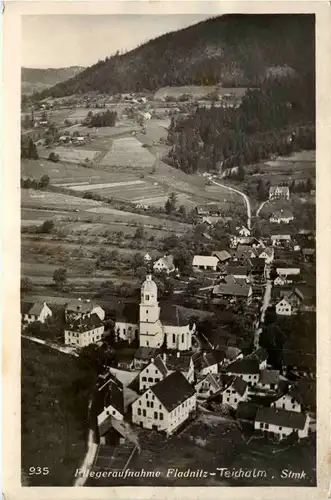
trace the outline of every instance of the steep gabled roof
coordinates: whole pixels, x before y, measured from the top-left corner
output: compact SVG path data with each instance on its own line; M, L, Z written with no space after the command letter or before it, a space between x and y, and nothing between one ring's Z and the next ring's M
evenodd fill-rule
M65 329L65 330L77 332L82 333L89 330L101 327L103 324L102 320L99 317L96 313L94 313L90 315L83 318L77 318L79 319L72 320L66 324Z
M177 352L173 354L167 355L166 362L166 366L168 370L173 371L173 370L186 372L189 370L191 361L192 359L192 354L186 355L181 354L179 350Z
M122 415L124 414L124 405L123 384L115 377L111 374L105 374L104 380L99 379L99 383L97 387L97 391L95 397L95 408L98 416L103 410L111 405Z
M85 300L74 299L70 300L66 305L65 308L66 312L77 312L85 314L92 312L93 308L97 305L95 303L89 300Z
M255 421L269 424L277 426L292 428L294 430L300 430L304 429L307 419L307 415L303 413L299 412L288 411L283 409L279 409L274 407L263 407L258 410Z
M153 386L150 389L169 412L173 411L176 408L189 398L195 394L195 390L185 377L181 372L175 371Z
M160 350L161 349L144 346L140 346L136 351L134 355L135 360L136 359L143 360L149 360L154 357L154 358L159 354Z
M263 369L260 374L260 378L259 382L262 384L278 384L280 375L278 370L273 370Z
M232 382L232 386L241 397L245 392L248 386L247 382L245 382L242 378L238 377L235 377L234 381Z
M259 361L256 359L254 359L246 357L247 358L240 359L235 361L229 365L227 366L226 370L228 373L239 374L250 374L254 375L259 373Z
M44 302L39 301L35 302L29 312L29 314L33 315L38 316L40 315L43 309L46 304L45 302Z
M154 363L154 364L159 371L160 371L163 376L166 376L168 372L167 368L160 354L155 358Z

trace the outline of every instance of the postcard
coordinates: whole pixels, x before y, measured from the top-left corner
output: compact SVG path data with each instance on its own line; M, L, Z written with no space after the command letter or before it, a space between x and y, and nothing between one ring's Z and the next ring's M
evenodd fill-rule
M3 139L3 495L10 500L73 498L220 498L327 498L330 478L330 163L328 155L330 115L330 6L325 2L30 2L10 2L4 7Z

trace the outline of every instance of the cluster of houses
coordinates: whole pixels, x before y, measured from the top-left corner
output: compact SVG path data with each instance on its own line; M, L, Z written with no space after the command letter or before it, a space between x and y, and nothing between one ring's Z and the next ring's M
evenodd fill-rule
M105 419L116 420L126 419L146 429L163 432L169 437L184 424L194 418L200 406L209 401L219 401L223 407L236 412L238 418L250 421L256 430L280 440L292 435L297 439L306 438L309 433L310 418L303 404L303 397L296 383L289 382L279 371L270 369L267 365L267 353L261 348L246 356L237 348L229 347L225 351L215 350L208 352L183 352L175 351L161 352L151 348L133 383L136 396L132 403L125 408L125 388L110 371L100 377L97 400L97 418L102 437L109 426L105 425ZM259 405L253 402L259 396Z

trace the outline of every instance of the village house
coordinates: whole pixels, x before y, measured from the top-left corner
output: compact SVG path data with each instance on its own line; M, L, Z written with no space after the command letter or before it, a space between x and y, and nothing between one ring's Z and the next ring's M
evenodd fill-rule
M133 368L136 370L141 370L146 366L162 352L159 348L155 348L144 346L140 346L136 351L134 355L133 364Z
M266 263L264 259L262 258L252 258L247 261L247 262L251 267L250 273L251 279L253 283L264 281L265 281L265 275Z
M227 366L226 371L228 375L237 376L242 378L247 383L249 387L253 387L258 383L260 372L259 365L259 361L256 359L245 357L245 358L237 360Z
M151 360L142 370L139 374L139 391L145 391L150 387L154 385L165 378L169 373L169 372L165 363L165 354L163 355L159 355L154 359L153 357Z
M296 265L292 265L284 263L276 263L275 265L277 274L283 276L288 276L299 275L301 271L300 267Z
M214 296L224 298L233 301L245 300L247 304L250 304L252 299L252 288L249 284L244 285L232 284L221 283L213 287L212 294Z
M22 302L21 307L21 320L24 325L37 321L44 323L47 318L52 316L52 311L45 302L37 301L33 304L25 302Z
M132 422L147 429L163 431L169 436L182 424L185 422L196 409L196 393L194 389L181 372L175 371L156 384L151 387L132 404Z
M268 352L262 347L258 347L258 348L251 353L252 354L247 355L245 359L254 359L258 361L259 366L259 370L265 370L267 366L268 354Z
M273 370L263 369L260 374L260 377L257 386L258 389L269 390L277 390L279 382L279 379L280 375L278 370Z
M206 204L208 205L198 206L196 208L197 215L202 216L220 216L222 212L221 207L215 204Z
M295 385L291 384L287 389L286 393L279 396L277 398L272 404L271 402L271 407L287 410L287 411L300 412L302 411L302 400L299 391Z
M167 274L169 274L175 271L174 260L173 256L171 255L165 255L154 262L153 266L153 270L157 272L164 272Z
M192 265L194 270L200 270L215 271L217 270L218 262L219 262L217 257L215 256L211 256L195 255L193 259Z
M239 244L234 254L234 260L239 261L245 261L246 259L255 258L258 256L258 251L251 246L249 245L245 245Z
M238 348L234 346L228 346L225 351L225 354L223 364L225 366L227 366L237 360L243 359L243 355L242 351Z
M93 314L97 314L102 322L105 318L105 311L98 305L88 299L84 300L80 299L72 299L65 307L65 318L67 322L73 319L77 319L86 317Z
M291 235L287 234L277 234L275 235L271 235L271 238L272 246L283 247L288 248L291 242Z
M96 413L98 426L100 431L100 426L104 425L106 420L112 418L119 420L123 420L124 414L124 404L123 385L114 375L109 372L106 372L98 376L97 385L97 389L94 402L94 408Z
M227 404L233 408L237 409L239 403L246 400L248 395L248 384L242 378L238 377L234 377L228 384L226 388L222 393L222 403Z
M268 220L272 223L278 223L278 224L282 223L287 224L294 220L294 216L292 212L290 210L286 209L282 209L273 213Z
M165 361L168 372L171 373L178 371L182 373L188 381L188 382L193 383L194 377L194 365L193 361L192 354L182 354L178 351L172 354L167 354Z
M273 200L282 199L289 200L290 198L290 191L288 186L271 186L269 189L269 200Z
M282 298L278 301L276 301L276 305L275 310L278 315L284 315L289 316L297 313L298 311L306 309L307 310L314 310L314 303L312 299L311 294L306 293L306 298L304 291L295 287L295 288L279 290L279 294Z
M294 411L289 411L273 407L260 407L255 418L254 426L255 430L258 430L272 437L274 437L280 440L287 438L290 434L296 434L299 439L306 438L309 433L309 423L310 419L307 414Z
M246 264L244 265L236 265L235 261L230 263L222 267L220 271L220 275L221 277L232 276L237 279L243 279L247 281L249 280L250 274L250 266Z
M65 326L64 335L65 344L72 346L83 347L87 346L92 343L96 343L102 339L104 332L104 327L103 323L97 314L93 312L93 314L84 317L80 317L76 319L70 319Z
M214 251L211 256L215 256L218 260L220 264L222 264L230 260L231 260L231 254L226 250L223 250L219 251Z
M267 248L269 247L265 248L260 252L258 252L258 258L263 259L264 259L266 264L268 265L272 263L274 259L274 249L272 248Z
M289 275L278 275L274 280L273 284L276 286L295 285L295 284L304 283L304 279L301 275L295 274Z
M218 372L219 365L224 359L224 354L220 351L215 350L208 352L205 351L194 353L193 358L194 368L195 372L199 374L199 376L204 376L210 373L217 374Z
M241 236L247 237L251 235L251 230L246 227L246 226L243 225L238 227L237 226L236 230L240 237Z
M221 385L212 373L209 373L205 375L199 375L196 382L195 386L196 396L198 400L205 400L221 391Z

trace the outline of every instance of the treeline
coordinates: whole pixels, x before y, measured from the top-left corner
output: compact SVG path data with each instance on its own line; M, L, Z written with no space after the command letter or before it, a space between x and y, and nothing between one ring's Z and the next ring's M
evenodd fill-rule
M21 136L21 158L36 159L40 158L39 157L38 153L37 148L32 139L33 138L27 138L23 136Z
M168 161L171 165L188 173L193 173L199 171L221 171L235 166L239 166L239 180L243 180L243 165L256 163L274 154L288 154L292 151L315 148L315 95L313 75L308 74L303 77L292 78L284 80L273 80L260 89L249 90L243 100L240 108L197 108L192 116L179 120L172 119L167 140L172 146L168 156Z
M34 99L41 99L49 96L60 97L93 91L117 93L126 92L139 92L167 86L204 85L214 85L221 81L224 87L245 87L260 86L263 81L275 75L300 74L307 68L314 68L315 41L314 28L314 15L235 15L231 14L213 18L182 30L161 36L125 54L117 54L95 64L68 80L34 95Z
M91 112L89 112L85 121L84 120L84 124L86 123L88 127L104 127L108 126L111 127L115 126L115 125L117 118L117 112L115 111L107 110L107 111L94 114Z

